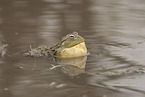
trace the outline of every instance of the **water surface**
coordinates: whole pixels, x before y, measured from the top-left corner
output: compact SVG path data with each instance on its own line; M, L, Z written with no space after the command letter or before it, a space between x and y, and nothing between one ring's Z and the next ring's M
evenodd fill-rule
M145 80L145 58L145 27L145 1L139 0L130 1L130 0L91 0L0 0L0 50L1 54L0 61L0 97L48 97L144 97L145 93L145 88L144 84ZM74 31L77 31L85 39L88 50L91 54L86 57L76 58L68 60L64 60L45 57L37 58L24 56L23 53L29 50L30 44L33 48L42 45L52 45L59 41L65 35ZM68 65L69 64L76 64L76 66Z

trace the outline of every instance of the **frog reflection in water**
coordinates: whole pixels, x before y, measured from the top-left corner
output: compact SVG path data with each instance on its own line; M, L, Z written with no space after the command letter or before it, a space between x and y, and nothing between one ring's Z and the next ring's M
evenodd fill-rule
M79 33L75 32L71 33L73 34L69 34L62 38L61 42L60 42L55 45L50 47L48 46L40 46L36 48L32 49L30 49L32 50L28 52L28 55L33 56L54 56L60 58L69 58L83 56L87 54L87 49L85 43L84 38L77 34Z
M75 76L80 74L85 73L85 68L86 64L87 56L81 56L81 57L67 58L55 58L55 61L60 65L55 65L57 66L53 65L52 68L54 69L56 67L60 67L63 73L64 73L70 76Z

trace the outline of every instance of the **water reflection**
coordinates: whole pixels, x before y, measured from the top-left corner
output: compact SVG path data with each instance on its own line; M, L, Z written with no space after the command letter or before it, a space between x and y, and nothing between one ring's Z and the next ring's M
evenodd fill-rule
M83 57L71 58L64 59L62 58L63 59L56 58L56 62L60 65L61 65L61 69L62 71L70 76L75 76L85 72L85 68L87 57L88 56L81 56Z
M97 97L95 96L104 97L144 97L145 86L143 85L145 80L144 73L144 65L145 61L144 57L145 53L144 47L145 49L145 27L144 29L145 23L145 11L144 13L145 5L145 1L137 0L132 1L128 0L119 0L121 1L110 0L42 0L19 0L0 0L0 33L8 46L1 51L4 56L0 59L1 63L0 66L0 94L5 97L10 97L29 96L34 97L43 96L62 97L66 96L73 97ZM63 36L73 31L78 31L86 40L87 45L88 49L92 54L88 56L87 65L83 65L86 59L80 58L81 61L75 63L71 59L67 64L66 60L62 60L56 59L58 63L52 62L52 59L48 58L42 58L36 59L36 66L34 69L34 62L32 57L27 58L21 55L29 48L29 45L36 47L42 44L47 45L52 45L58 41ZM60 68L56 68L53 70L49 70L52 65L56 66L60 65ZM70 76L66 76L63 72L67 73ZM56 87L60 87L61 85L65 87L59 88L53 88ZM79 62L83 64L78 67ZM2 43L1 47L3 48L4 44ZM119 91L123 90L123 92Z
M0 41L0 57L3 57L6 53L8 44L5 43L3 39L3 36L0 35L1 40Z

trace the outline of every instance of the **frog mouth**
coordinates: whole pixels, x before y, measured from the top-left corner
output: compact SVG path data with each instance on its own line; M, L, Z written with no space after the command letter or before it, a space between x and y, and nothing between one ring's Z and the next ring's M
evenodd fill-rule
M84 41L80 41L82 42L76 43L76 44L69 47L66 48L71 48L81 44L85 42Z
M56 55L60 58L67 58L76 57L83 56L87 54L87 49L85 43L86 42L81 42L71 47L63 49L59 55Z

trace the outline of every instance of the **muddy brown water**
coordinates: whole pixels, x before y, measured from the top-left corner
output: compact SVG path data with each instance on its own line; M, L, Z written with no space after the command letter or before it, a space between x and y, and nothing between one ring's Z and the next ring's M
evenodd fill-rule
M0 51L1 55L0 60L0 97L144 97L145 95L145 46L145 1L141 0L71 0L0 0ZM70 59L57 59L50 57L44 57L36 58L23 56L23 53L29 50L30 44L33 48L42 45L52 45L59 41L65 35L74 31L76 31L85 38L87 47L90 53L87 57L83 57Z

